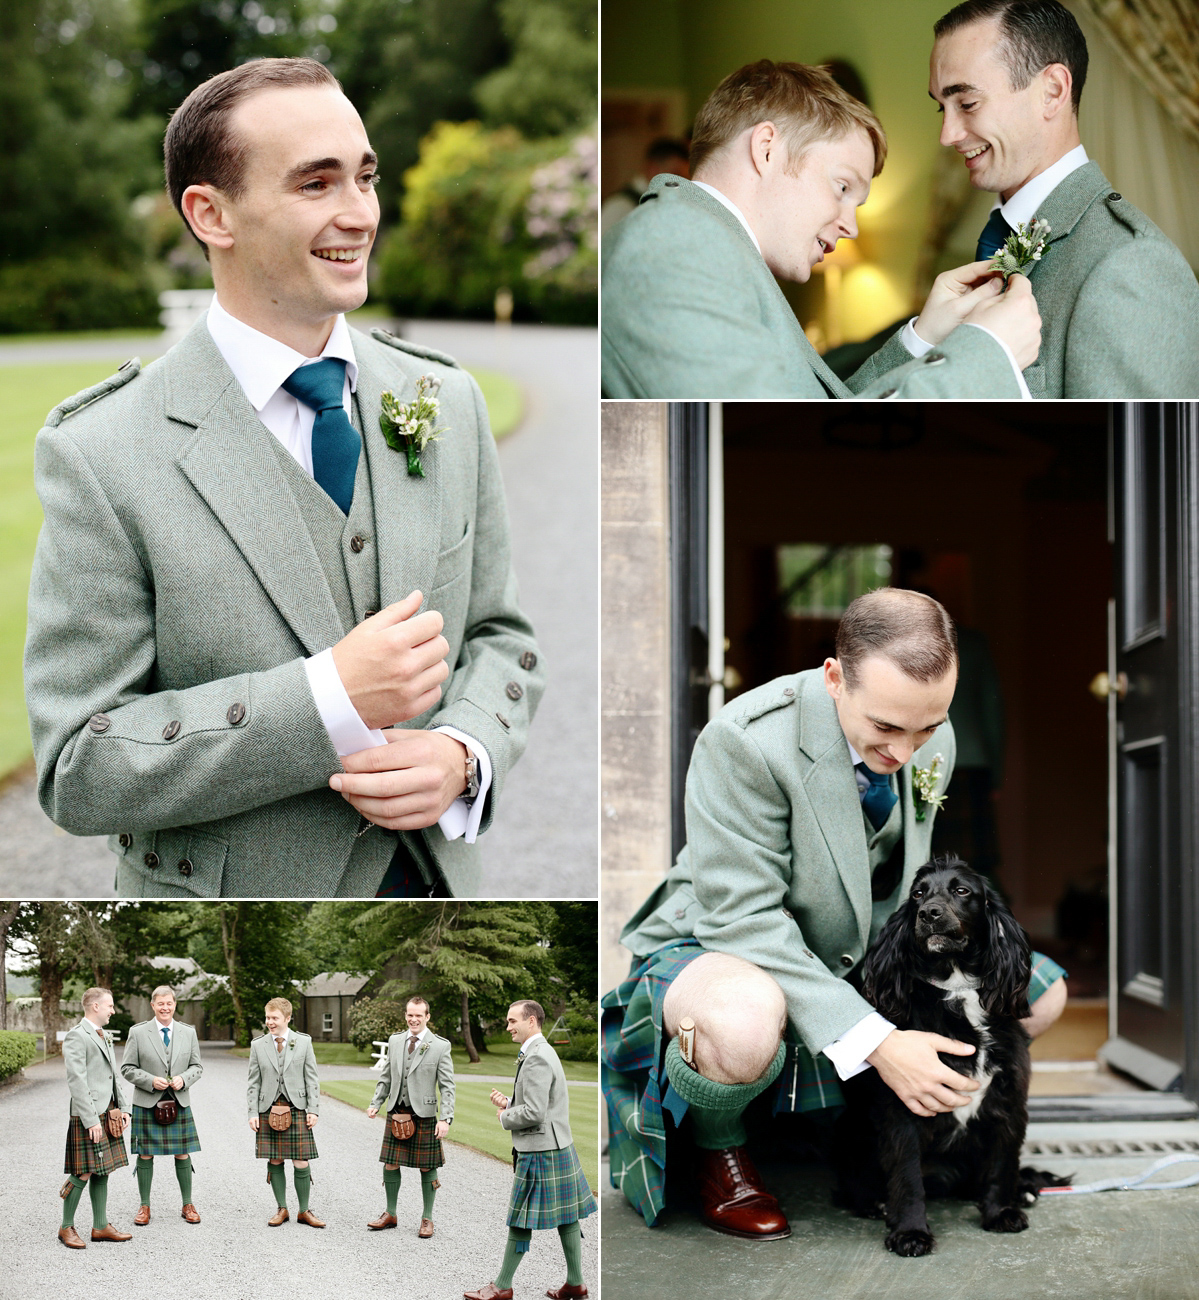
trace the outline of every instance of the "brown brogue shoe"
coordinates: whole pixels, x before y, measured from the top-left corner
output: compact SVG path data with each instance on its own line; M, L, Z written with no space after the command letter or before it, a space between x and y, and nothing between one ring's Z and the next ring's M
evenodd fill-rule
M397 1217L385 1211L378 1218L367 1223L367 1227L372 1230L381 1230L395 1228L397 1227Z
M186 1203L181 1210L181 1217L190 1224L195 1224L201 1222L201 1216L193 1203Z
M274 1216L268 1220L268 1226L279 1226L289 1220L289 1210L285 1207L278 1207Z
M133 1221L136 1226L147 1226L151 1220L151 1210L149 1206L144 1204L139 1206L138 1210Z
M555 1289L547 1290L546 1295L552 1300L582 1300L589 1295L586 1285L566 1283L562 1286Z
M297 1222L315 1228L324 1228L326 1223L315 1216L311 1211L306 1210L301 1212L297 1215Z
M420 1224L418 1231L418 1237L424 1239L432 1238L434 1234L434 1226L433 1221L427 1218L422 1218Z
M112 1242L123 1242L132 1239L132 1234L119 1231L110 1221L102 1230L91 1229L91 1242L107 1241Z
M474 1291L464 1292L464 1300L513 1300L513 1289L500 1289L490 1282Z
M717 1150L699 1150L697 1168L702 1221L716 1231L754 1240L774 1240L790 1237L791 1230L776 1198L762 1187L760 1177L744 1147L730 1147Z
M58 1238L63 1245L73 1249L86 1249L86 1244L81 1238L73 1226L61 1227L58 1231Z

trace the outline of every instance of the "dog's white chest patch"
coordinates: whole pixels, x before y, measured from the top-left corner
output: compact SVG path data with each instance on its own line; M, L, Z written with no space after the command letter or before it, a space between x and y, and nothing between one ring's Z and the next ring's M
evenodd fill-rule
M947 980L929 980L934 986L943 990L946 1003L957 1007L979 1034L979 1043L975 1054L976 1068L974 1076L980 1084L979 1088L969 1095L970 1099L966 1105L955 1108L954 1116L963 1127L978 1113L995 1072L988 1068L987 1051L990 1041L987 1018L979 999L977 978L966 975L955 966Z

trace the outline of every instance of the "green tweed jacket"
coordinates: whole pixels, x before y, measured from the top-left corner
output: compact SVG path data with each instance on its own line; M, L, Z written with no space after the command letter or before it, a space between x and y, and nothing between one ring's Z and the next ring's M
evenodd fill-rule
M84 1019L69 1030L63 1039L63 1056L70 1096L70 1115L79 1117L85 1128L92 1128L101 1122L101 1117L112 1105L115 1096L117 1105L124 1111L127 1107L121 1087L112 1043L106 1037L102 1043L93 1025Z
M1033 398L1199 399L1199 282L1179 250L1142 212L1115 191L1093 160L1066 177L1045 200L1036 215L1051 225L1048 247L1028 275L1043 321L1042 345L1037 361L1023 372Z
M344 568L355 605L340 612L298 495L288 482L277 442L256 415L201 320L165 357L140 372L138 363L54 409L36 442L35 481L45 514L31 578L25 682L42 806L54 821L74 834L110 834L120 896L371 896L377 891L395 849L395 835L368 823L326 782L342 768L308 686L303 660L337 643L357 620L418 588L443 618L452 672L439 704L404 727L452 726L482 742L494 770L481 828L488 827L543 690L545 671L528 622L518 608L501 477L483 400L476 383L449 358L399 342L382 331L353 335L358 371L356 402L364 430L355 497L372 508L374 525L364 542L347 519L320 555ZM441 378L441 438L424 451L425 478L409 476L404 455L388 448L378 425L383 391L411 400L417 378L429 371ZM478 892L481 846L451 841L435 826L402 836L414 859L439 868L455 896Z
M273 1035L267 1033L253 1040L250 1049L247 1092L248 1117L261 1116L284 1093L293 1106L308 1113L319 1114L320 1087L311 1037L288 1027L287 1040L281 1053L276 1050Z
M437 1089L441 1095L441 1119L452 1123L454 1112L455 1087L451 1045L447 1039L432 1033L410 1055L407 1051L408 1032L389 1036L387 1058L376 1086L371 1105L389 1112L397 1106L406 1078L409 1108L415 1114L425 1118L438 1116Z
M569 1097L564 1073L556 1050L542 1037L525 1046L523 1058L518 1063L512 1100L499 1116L501 1126L510 1132L513 1146L519 1153L563 1149L573 1144L569 1115Z
M613 227L603 241L601 297L602 387L605 397L653 399L822 398L1018 398L1019 387L1002 347L986 331L962 325L923 359L914 359L894 336L845 383L830 370L806 338L788 302L741 223L723 204L689 181L663 174L653 179L637 210Z
M121 1074L134 1088L132 1104L149 1109L163 1099L166 1093L153 1089L153 1077L167 1078L182 1077L184 1084L183 1089L172 1089L171 1094L182 1107L190 1107L190 1088L203 1074L196 1031L193 1026L176 1020L172 1021L169 1053L164 1046L159 1025L156 1018L133 1025L129 1032L122 1059Z
M925 768L941 753L939 792L949 783L956 754L951 726L946 722L897 774L903 832L903 871L891 897L874 903L865 825L848 747L819 668L767 683L734 699L703 729L693 753L686 781L686 844L672 870L624 929L620 941L639 958L683 937L696 937L708 950L734 953L770 973L783 989L792 1026L813 1056L843 1035L873 1009L844 978L859 964L873 938L909 888L916 871L929 857L934 810L917 822L912 792L912 766Z

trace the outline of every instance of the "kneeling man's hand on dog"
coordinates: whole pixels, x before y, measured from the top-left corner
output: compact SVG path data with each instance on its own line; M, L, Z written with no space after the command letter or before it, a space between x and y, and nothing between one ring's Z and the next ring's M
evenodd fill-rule
M969 1094L981 1086L977 1080L957 1073L941 1062L937 1054L943 1052L958 1055L971 1055L976 1051L973 1046L929 1032L893 1030L867 1059L877 1070L881 1078L913 1113L925 1117L950 1111L969 1102Z

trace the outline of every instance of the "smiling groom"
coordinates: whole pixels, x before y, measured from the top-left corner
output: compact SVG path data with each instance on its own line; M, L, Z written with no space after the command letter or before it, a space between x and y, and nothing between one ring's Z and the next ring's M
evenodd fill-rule
M366 265L378 224L376 158L357 112L323 65L308 59L262 59L210 78L173 115L164 146L170 196L210 260L216 296L206 316L160 361L144 372L135 358L115 376L55 408L37 440L35 478L45 515L31 580L25 685L44 809L72 834L110 834L120 896L448 896L476 893L481 873L475 839L490 824L508 772L522 752L545 674L530 626L518 607L499 464L478 385L448 357L373 329L369 338L347 327L344 315L367 298ZM436 391L439 408L424 428L438 435L415 458L389 446L379 427L383 399L392 394L402 415L414 412L419 388Z

